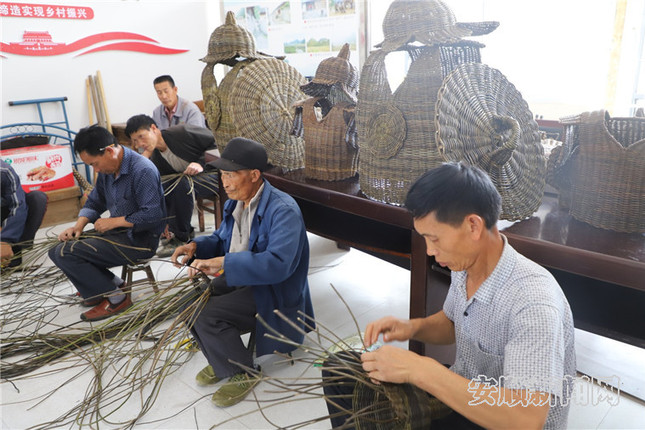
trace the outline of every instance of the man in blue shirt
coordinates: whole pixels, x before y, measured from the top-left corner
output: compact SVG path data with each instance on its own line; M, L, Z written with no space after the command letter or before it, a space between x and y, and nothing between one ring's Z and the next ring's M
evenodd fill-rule
M123 281L112 273L109 268L153 257L158 244L159 236L165 225L166 212L159 172L152 162L133 151L118 144L117 140L104 128L95 125L80 130L74 141L74 148L82 160L98 173L97 181L74 226L68 228L59 235L61 243L49 250L49 257L67 276L83 299L82 305L93 308L81 315L81 320L94 321L106 318L119 313L131 306L132 302ZM84 227L92 222L96 231L83 233ZM109 211L109 217L100 217L105 211Z
M24 191L21 186L20 179L11 166L2 160L0 169L1 175L0 181L1 189L2 228L0 230L1 247L0 256L3 265L9 262L14 255L13 245L19 242L22 236L28 212Z
M267 154L261 143L238 137L228 142L220 158L212 163L221 171L223 187L229 198L225 204L222 224L212 235L199 237L175 250L171 260L178 264L178 258L183 255L182 264L196 257L189 272L192 276L198 271L207 275L215 275L224 270L210 285L211 296L196 318L191 330L209 364L196 377L198 385L210 385L230 376L230 380L212 395L212 402L221 407L231 406L244 399L259 380L248 374L233 362L249 367L253 367L253 353L244 346L239 334L246 331L255 331L257 356L278 352L288 353L296 347L264 336L268 331L256 318L256 313L271 327L296 343L302 343L304 335L274 313L276 309L304 330L301 313L314 318L307 278L309 263L309 246L303 218L297 204L291 196L273 187L261 174L267 167Z

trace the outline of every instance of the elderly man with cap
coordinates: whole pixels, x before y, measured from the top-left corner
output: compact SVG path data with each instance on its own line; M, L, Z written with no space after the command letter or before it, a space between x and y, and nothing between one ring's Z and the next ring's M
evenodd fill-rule
M209 365L196 375L198 385L212 385L227 377L231 379L212 395L212 401L220 407L231 406L244 399L259 381L234 363L238 363L249 368L253 368L253 353L245 347L240 337L241 333L252 331L256 333L256 355L260 356L278 351L288 353L296 347L263 336L268 330L255 318L256 313L272 328L297 343L302 343L304 335L272 312L277 309L294 323L302 312L313 319L313 311L307 279L309 260L309 245L300 209L292 197L272 186L261 174L267 167L267 153L261 143L238 137L229 141L219 158L211 164L220 169L223 187L229 198L224 207L223 222L212 235L199 237L175 250L171 260L177 265L185 264L195 258L189 270L191 277L200 272L206 275L216 276L210 285L211 297L194 321L191 330L208 361ZM304 324L296 323L304 329Z

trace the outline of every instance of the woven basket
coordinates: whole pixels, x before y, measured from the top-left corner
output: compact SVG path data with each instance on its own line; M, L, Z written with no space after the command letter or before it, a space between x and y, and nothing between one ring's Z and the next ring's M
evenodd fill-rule
M288 170L304 168L304 144L303 140L290 134L293 124L293 104L305 97L299 87L307 81L297 70L283 61L272 59L252 60L239 70L231 84L230 92L224 88L224 79L219 90L220 96L228 91L227 109L229 109L232 125L237 129L237 135L255 140L263 144L267 151L270 163ZM234 72L234 68L225 77Z
M645 118L611 118L606 111L602 110L560 119L565 128L564 141L563 146L554 150L549 161L551 174L550 182L570 199L570 212L573 217L596 227L623 232L645 232Z
M528 105L519 92L499 71L482 64L465 64L457 67L445 80L438 94L435 124L437 131L436 140L438 148L446 161L466 161L470 164L479 166L488 173L502 197L502 219L511 220L523 219L533 214L541 204L545 184L546 162L538 128Z
M325 101L325 98L309 98L295 104L296 114L296 124L298 116L302 117L301 121L305 144L305 176L316 180L335 181L350 178L357 174L358 166L358 149L346 140L347 136L347 123L353 117L355 105L347 102L335 104L322 110L324 116L319 119L315 111L320 101Z
M444 161L435 144L434 114L438 91L446 74L462 61L480 61L479 43L464 41L455 44L405 48L412 58L412 63L403 82L393 95L389 86L384 60L388 53L385 49L372 51L366 61L361 73L356 118L356 124L360 149L359 176L361 190L369 198L391 204L402 205L411 183L429 169L438 166Z
M355 411L362 411L356 416L355 425L357 430L425 430L431 428L432 420L441 419L452 413L452 409L425 391L411 384L401 384L383 383L377 390L364 383L357 383L353 393L353 403Z

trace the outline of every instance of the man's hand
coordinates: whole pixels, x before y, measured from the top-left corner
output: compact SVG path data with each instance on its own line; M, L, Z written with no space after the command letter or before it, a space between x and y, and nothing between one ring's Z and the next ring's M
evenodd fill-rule
M197 244L194 242L190 242L190 243L177 247L171 257L171 261L173 262L175 267L179 268L186 264L194 255L197 249ZM179 256L185 256L180 262L179 260Z
M84 228L78 225L76 225L68 228L59 234L58 239L61 241L65 241L78 238L82 233L83 229Z
M189 276L192 277L200 273L202 273L206 275L213 276L221 269L223 265L224 257L216 257L211 259L199 260L194 260L193 264L189 268Z
M368 373L370 378L375 381L379 381L397 383L410 383L412 374L417 364L423 365L423 363L417 363L421 357L417 353L390 345L385 345L374 351L363 353L361 358L363 369Z
M195 162L191 162L187 167L184 172L184 174L192 176L196 175L202 172L203 172L203 168L200 164Z
M0 242L1 247L0 248L0 261L3 266L7 263L9 263L9 262L14 255L12 248L10 243L4 242Z
M102 233L113 229L121 226L120 221L116 218L98 218L94 223L94 227L97 232Z
M410 320L403 320L390 316L388 316L368 324L365 331L364 340L366 346L368 347L377 342L379 335L383 333L383 342L400 341L405 341L411 339L415 330Z

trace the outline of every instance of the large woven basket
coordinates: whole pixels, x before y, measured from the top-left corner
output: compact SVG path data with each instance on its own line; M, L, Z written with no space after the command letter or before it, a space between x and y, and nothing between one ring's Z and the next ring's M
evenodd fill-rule
M359 176L361 190L369 198L391 204L402 205L411 183L429 169L438 166L444 161L435 144L435 128L434 121L437 93L446 75L461 62L480 62L479 42L462 41L456 44L415 47L411 46L405 47L412 59L412 63L402 84L392 93L388 82L385 64L386 50L372 51L366 61L361 73L357 107L356 122L360 149Z
M479 166L488 173L502 197L502 219L517 220L528 217L534 213L541 204L545 184L546 160L537 125L527 104L517 89L497 70L483 64L463 64L454 69L445 80L439 91L436 109L437 146L446 161L466 161L470 164Z
M358 166L358 149L351 140L347 142L347 134L348 124L353 117L355 107L354 103L342 102L323 109L317 105L328 99L316 97L304 100L295 104L296 118L300 115L302 116L302 130L305 142L305 176L316 180L335 181L350 178L357 174ZM325 114L319 119L316 113L317 108Z
M550 182L569 199L570 212L573 217L596 227L623 232L645 232L645 118L611 118L606 111L600 110L560 119L565 128L564 142L562 146L554 150L549 160Z

